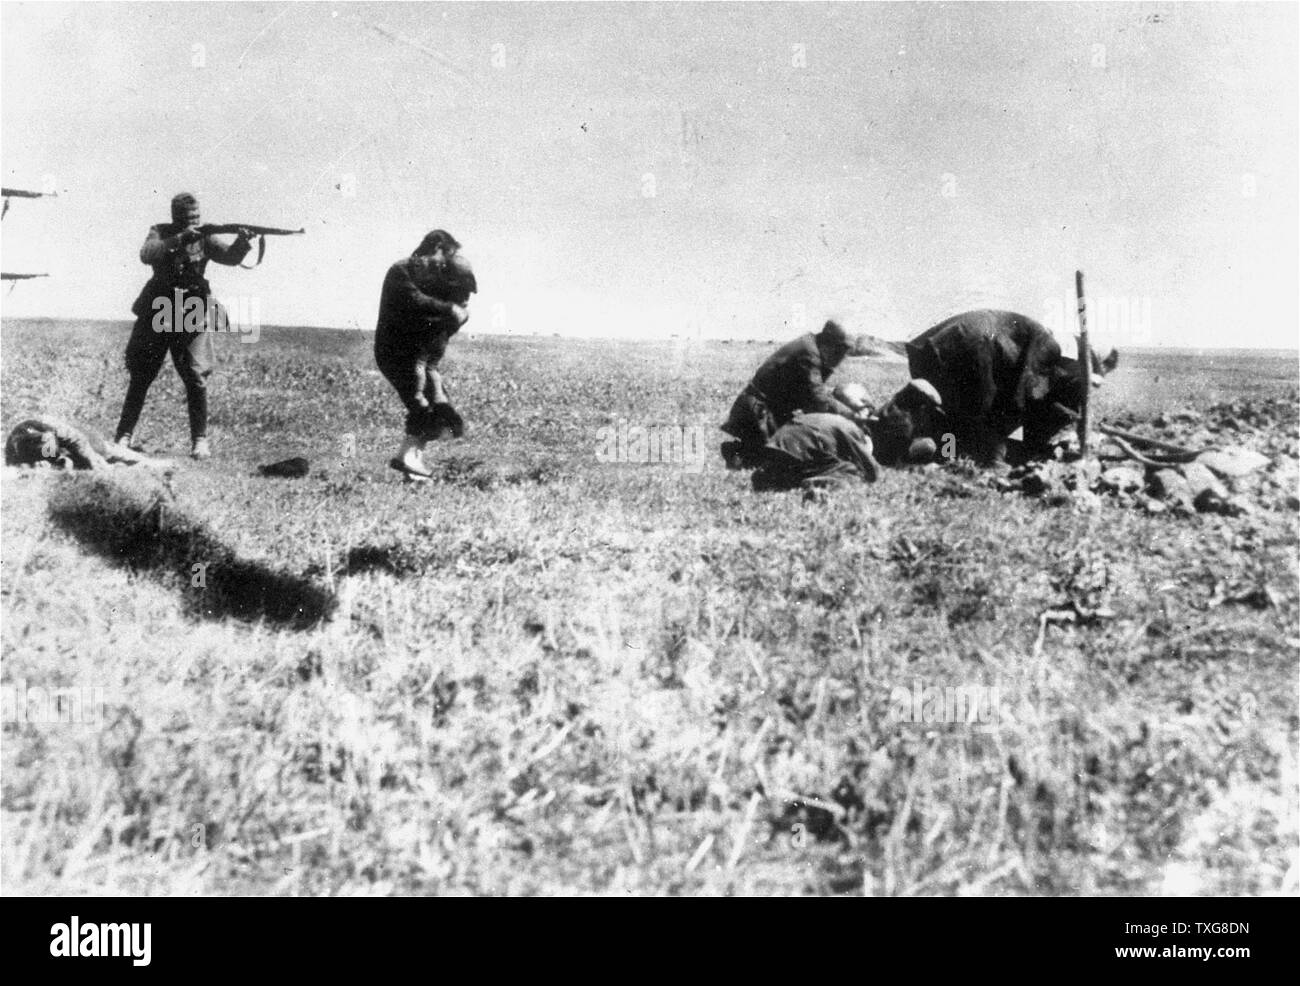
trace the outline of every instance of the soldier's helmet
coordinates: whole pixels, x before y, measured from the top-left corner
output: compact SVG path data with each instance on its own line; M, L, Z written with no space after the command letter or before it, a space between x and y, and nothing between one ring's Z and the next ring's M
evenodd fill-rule
M847 349L851 346L851 342L845 329L836 321L832 319L827 321L817 336L818 340L826 345Z
M187 192L180 192L173 197L170 204L172 219L173 223L184 223L188 217L191 210L199 206L198 200L194 194Z

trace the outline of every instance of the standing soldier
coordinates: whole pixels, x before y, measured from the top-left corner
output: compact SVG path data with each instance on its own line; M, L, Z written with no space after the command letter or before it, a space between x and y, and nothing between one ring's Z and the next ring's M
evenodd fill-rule
M382 287L375 341L375 357L379 369L396 391L407 411L403 443L388 465L411 480L428 480L432 474L422 458L426 443L449 432L458 438L463 432L463 422L450 403L437 367L451 338L468 319L467 300L478 289L468 261L460 252L460 243L446 231L435 230L426 235L412 255L391 265Z
M848 353L850 344L847 333L836 321L828 320L818 334L808 333L781 347L761 365L750 382L734 402L727 421L720 427L737 440L723 444L722 453L729 467L736 468L755 465L761 460L763 448L781 426L789 422L796 412L836 414L857 420L860 411L835 397L825 381Z
M116 444L130 446L149 389L168 353L186 388L192 458L207 459L211 454L207 431L208 406L206 379L213 369L214 351L211 332L226 328L227 315L213 297L204 273L208 260L230 266L239 265L251 249L249 234L241 231L231 243L200 231L201 215L198 200L190 193L180 193L171 200L172 223L153 225L140 251L141 261L153 268L153 274L131 308L136 319L124 358L131 379L116 432ZM186 303L197 298L199 307Z

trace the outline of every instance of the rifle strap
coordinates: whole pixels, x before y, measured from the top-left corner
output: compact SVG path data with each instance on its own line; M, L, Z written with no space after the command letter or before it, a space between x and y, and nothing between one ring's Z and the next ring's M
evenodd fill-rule
M258 256L256 262L252 265L246 265L241 262L239 266L244 269L253 269L260 265L263 259L265 252L266 240L265 236L258 236Z

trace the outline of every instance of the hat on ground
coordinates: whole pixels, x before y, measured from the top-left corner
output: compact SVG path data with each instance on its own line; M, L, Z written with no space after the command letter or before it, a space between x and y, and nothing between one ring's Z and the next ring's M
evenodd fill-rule
M310 468L310 463L308 459L301 457L293 457L273 463L258 466L258 471L262 476L288 478L300 478L308 475Z

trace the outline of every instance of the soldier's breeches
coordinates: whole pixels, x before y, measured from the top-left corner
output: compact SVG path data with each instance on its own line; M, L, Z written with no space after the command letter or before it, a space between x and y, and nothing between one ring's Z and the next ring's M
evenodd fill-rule
M207 376L211 373L214 360L214 349L211 333L189 333L155 332L148 319L142 318L137 321L126 350L125 361L130 380L117 430L118 435L134 432L150 388L169 353L186 391L191 440L206 436L208 413Z

